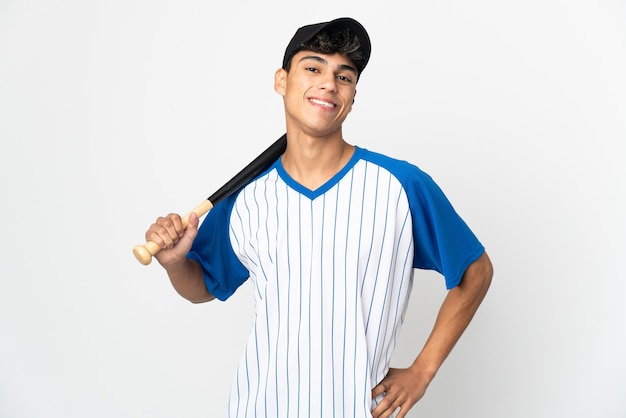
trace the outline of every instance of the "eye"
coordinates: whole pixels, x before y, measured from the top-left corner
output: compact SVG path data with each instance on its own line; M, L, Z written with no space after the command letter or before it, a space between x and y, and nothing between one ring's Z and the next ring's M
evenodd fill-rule
M340 75L336 78L343 83L348 84L352 84L353 80L351 77L344 75Z
M305 67L305 71L310 72L319 72L317 68L313 67Z

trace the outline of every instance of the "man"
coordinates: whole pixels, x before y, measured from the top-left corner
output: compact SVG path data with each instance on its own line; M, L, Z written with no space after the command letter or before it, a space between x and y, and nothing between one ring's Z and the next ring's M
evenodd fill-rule
M402 418L421 397L475 313L490 285L493 268L481 244L430 177L413 165L349 144L342 136L342 124L354 105L357 82L369 60L371 47L367 32L356 20L345 18L299 28L287 47L282 67L275 74L275 90L283 97L287 137L287 150L271 167L238 192L218 203L209 213L198 230L199 218L192 214L185 230L177 213L160 218L146 231L146 238L163 246L156 256L178 293L192 302L227 299L246 279L253 282L256 314L252 330L233 383L229 405L229 417L391 417L396 411ZM448 291L428 340L409 369L393 369L388 367L408 301L414 268L438 270L444 277Z

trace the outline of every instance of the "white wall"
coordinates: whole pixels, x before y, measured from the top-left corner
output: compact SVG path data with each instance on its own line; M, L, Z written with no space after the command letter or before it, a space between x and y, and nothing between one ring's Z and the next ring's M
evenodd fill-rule
M283 132L282 104L271 83L288 39L299 25L346 15L356 17L369 29L373 42L373 57L361 80L355 107L344 129L349 142L415 162L435 178L490 251L496 270L492 289L471 326L410 417L548 418L626 417L625 253L626 214L626 4L619 0L437 1L400 2L322 1L312 3L236 1L218 5L199 0L160 1L0 0L0 232L0 416L10 418L223 417L230 381L252 319L251 301L247 286L228 303L192 305L177 296L155 262L145 268L130 253L154 218L170 211L186 212L216 189ZM407 365L423 342L444 292L441 277L418 271L411 305L394 365Z

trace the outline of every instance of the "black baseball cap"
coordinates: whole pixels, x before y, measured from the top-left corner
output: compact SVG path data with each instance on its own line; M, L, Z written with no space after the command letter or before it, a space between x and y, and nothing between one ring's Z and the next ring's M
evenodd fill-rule
M307 25L299 28L294 35L287 47L284 55L282 68L286 68L293 55L302 49L303 44L307 43L323 30L332 31L348 28L359 38L364 57L364 60L358 65L357 69L360 75L369 60L371 51L371 45L369 35L363 26L357 20L350 18L344 17L335 19L331 21Z

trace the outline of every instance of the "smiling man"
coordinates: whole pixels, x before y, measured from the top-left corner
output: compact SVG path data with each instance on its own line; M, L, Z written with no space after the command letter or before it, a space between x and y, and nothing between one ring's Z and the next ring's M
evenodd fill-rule
M177 213L159 218L146 233L146 239L160 244L163 249L156 256L177 291L191 302L228 299L245 280L253 281L256 317L233 383L228 409L230 417L375 417L404 416L423 394L471 320L489 288L493 269L484 248L432 179L414 165L351 144L343 137L342 126L354 103L357 83L370 58L370 38L361 24L351 18L342 18L299 28L286 49L282 67L275 72L274 89L283 98L288 146L280 159L241 190L220 202L209 213L199 229L199 220L193 214L185 230ZM449 290L427 342L407 369L391 369L389 365L407 306L415 269L434 269L442 275Z

